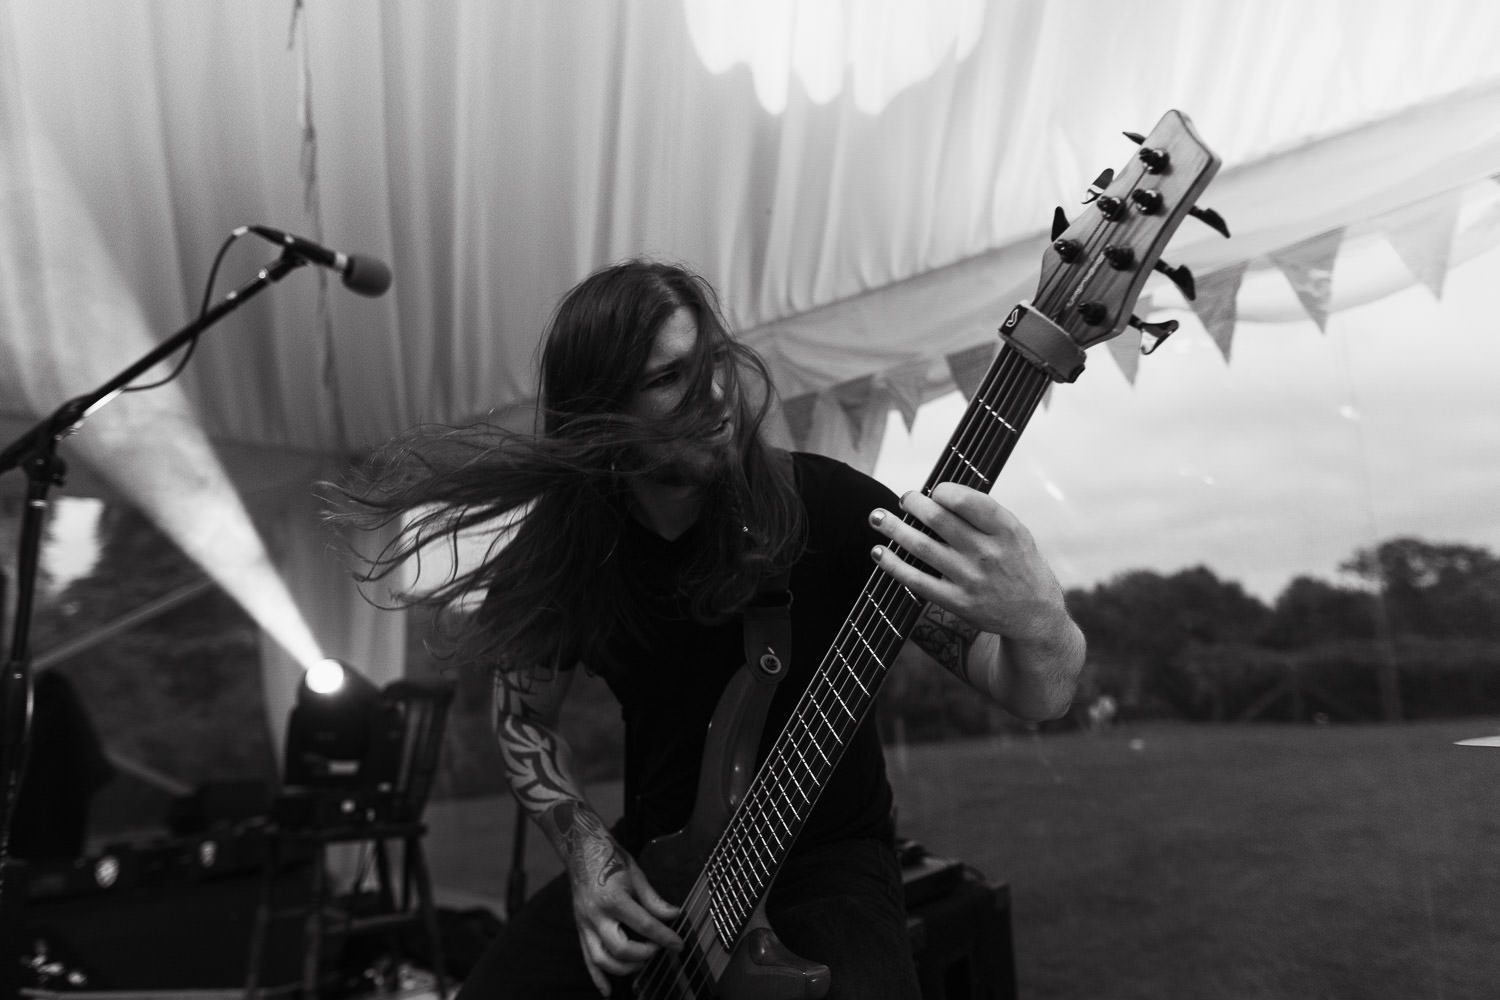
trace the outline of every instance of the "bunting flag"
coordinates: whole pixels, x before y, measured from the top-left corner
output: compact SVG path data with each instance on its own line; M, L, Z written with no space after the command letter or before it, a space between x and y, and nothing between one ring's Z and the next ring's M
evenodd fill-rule
M1336 260L1345 249L1345 241L1369 233L1385 239L1412 277L1440 299L1448 269L1467 256L1464 239L1476 225L1465 221L1466 194L1458 188L1379 215L1355 229L1336 228L1255 258L1240 261L1198 277L1194 299L1158 305L1147 295L1138 302L1137 313L1150 319L1156 310L1189 307L1228 363L1241 312L1242 290L1249 272L1273 266L1284 275L1304 313L1324 331L1332 308L1332 279ZM898 410L910 434L930 380L928 367L907 367L858 377L824 390L839 407L848 425L850 442L858 450L864 433L872 433L871 409L879 407L881 428L890 409ZM946 354L945 361L954 386L968 403L974 397L1000 346L992 340ZM785 401L782 413L795 446L806 447L813 434L819 393L808 393ZM1109 353L1130 385L1137 383L1143 335L1136 329L1129 329L1107 342ZM1484 199L1493 213L1500 205L1493 195ZM1043 409L1050 404L1052 385L1040 401ZM1248 315L1256 314L1256 304L1247 304ZM1500 172L1487 178L1500 184Z
M998 348L998 341L991 340L978 345L948 354L946 358L950 373L956 386L963 396L966 402L973 398Z
M1133 327L1127 327L1122 333L1106 341L1106 347L1129 384L1133 385L1138 371L1141 352L1141 332Z
M1232 341L1237 321L1237 298L1248 264L1240 263L1197 279L1196 298L1190 301L1191 307L1222 354L1227 363L1230 357Z
M899 411L908 433L912 431L917 413L922 401L922 388L925 380L923 371L914 370L888 376L885 383L890 395L891 403Z
M1339 228L1316 236L1270 255L1271 262L1283 272L1300 302L1321 331L1325 329L1331 296L1333 265L1343 239L1343 229Z
M831 391L832 396L843 412L849 425L850 439L857 446L860 442L864 418L871 402L874 380L873 375L865 375L834 386Z
M1374 223L1414 277L1430 291L1436 299L1441 299L1444 280L1449 269L1454 236L1458 223L1461 198L1455 190L1437 198L1413 204L1380 217Z
M805 394L785 400L782 407L783 415L794 447L799 450L805 448L812 426L814 410L817 397L815 392Z

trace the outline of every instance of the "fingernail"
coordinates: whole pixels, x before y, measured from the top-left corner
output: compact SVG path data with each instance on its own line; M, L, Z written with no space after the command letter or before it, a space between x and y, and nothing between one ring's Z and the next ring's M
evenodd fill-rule
M871 555L872 559L878 562L882 559L885 550L885 546L877 546L871 549Z
M870 514L869 521L872 526L877 527L881 524L887 515L887 512L883 509L876 509Z

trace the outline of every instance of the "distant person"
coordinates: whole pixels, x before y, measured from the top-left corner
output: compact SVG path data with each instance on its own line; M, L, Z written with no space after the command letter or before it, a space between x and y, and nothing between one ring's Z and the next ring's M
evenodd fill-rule
M1061 589L1024 526L990 497L952 483L898 497L871 478L826 457L775 450L761 436L771 401L766 366L728 333L710 286L683 267L633 260L591 275L562 298L542 348L538 434L470 442L458 431L404 437L343 493L346 515L388 520L419 511L379 567L389 571L421 542L508 513L520 516L512 535L479 566L428 600L437 604L476 589L487 594L464 639L464 657L494 668L494 726L507 774L518 799L561 854L567 871L532 897L467 980L463 998L587 997L608 994L662 949L680 949L677 900L664 899L635 859L648 841L683 827L693 809L707 724L724 687L744 659L741 615L765 582L787 574L792 634L790 674L778 687L760 745L764 754L808 684L875 565L927 604L911 639L961 678L1023 719L1055 718L1068 708L1083 659L1084 639L1065 609ZM769 920L788 949L831 968L833 998L918 998L892 827L892 797L872 712L864 718L769 892ZM625 722L625 814L612 828L595 812L575 779L556 719L580 668L601 673L622 706ZM919 556L944 578L916 570L888 552L890 540ZM901 523L903 509L931 528L938 540ZM419 516L435 507L465 511L461 520Z
M1116 700L1113 696L1106 693L1101 695L1088 705L1087 711L1088 727L1093 730L1099 730L1107 728L1113 724L1118 714L1118 706Z

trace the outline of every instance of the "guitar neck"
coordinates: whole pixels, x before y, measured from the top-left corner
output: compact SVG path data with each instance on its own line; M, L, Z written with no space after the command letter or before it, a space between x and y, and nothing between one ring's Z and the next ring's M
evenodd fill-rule
M706 880L717 932L725 943L733 942L763 897L859 725L868 714L889 667L918 620L925 603L885 573L875 570L710 856L699 882ZM1050 382L1047 372L1004 343L922 490L926 495L940 482L955 482L988 493ZM912 554L892 544L892 554L914 565L924 565ZM908 514L903 520L924 531L928 530Z
M1141 147L1120 169L1099 174L1080 217L1070 222L1060 208L1055 212L1050 241L1044 251L1035 307L1016 305L1002 326L1002 345L922 491L926 495L946 480L989 493L1051 380L1072 382L1083 369L1084 351L1133 325L1161 341L1177 327L1175 322L1144 324L1132 311L1149 274L1160 270L1190 299L1196 286L1188 269L1167 265L1159 256L1182 219L1193 214L1226 237L1229 229L1216 212L1194 207L1220 163L1180 111L1171 110L1148 135L1125 133ZM709 910L717 936L726 949L732 947L760 904L844 752L874 702L887 670L919 618L925 602L876 568L834 642L715 845L684 909L686 918L700 928ZM931 572L912 554L892 544L892 556ZM926 533L927 529L908 514L903 521Z

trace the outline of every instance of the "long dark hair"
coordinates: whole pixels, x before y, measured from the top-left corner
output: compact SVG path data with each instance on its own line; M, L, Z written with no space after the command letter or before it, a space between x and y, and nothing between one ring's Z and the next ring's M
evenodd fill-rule
M710 432L724 412L701 404L717 386L734 421L736 457L705 490L699 535L677 583L679 598L696 621L720 621L743 608L765 575L788 568L803 544L803 519L787 455L766 445L761 429L774 399L767 369L759 355L729 335L714 292L705 280L680 265L633 259L594 273L563 296L548 327L540 360L541 392L535 434L520 434L489 425L422 427L401 435L325 491L332 521L394 529L394 539L363 563L362 579L383 579L434 542L454 550L460 534L503 518L512 522L477 566L403 602L438 609L445 654L464 664L531 669L585 663L601 669L619 669L604 658L605 645L617 629L633 630L637 601L618 551L626 510L625 475L652 474L650 445ZM659 330L681 308L697 321L698 339L683 369L688 392L667 420L641 421L623 413L638 387ZM455 602L483 594L478 612L453 614Z

